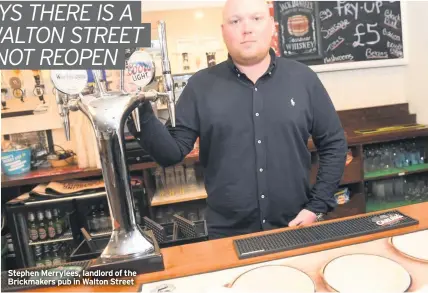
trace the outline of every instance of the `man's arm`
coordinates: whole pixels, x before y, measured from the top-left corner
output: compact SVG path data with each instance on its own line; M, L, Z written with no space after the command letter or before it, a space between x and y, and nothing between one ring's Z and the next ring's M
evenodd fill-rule
M151 106L150 102L146 102L139 108L140 114L140 118L141 132L137 132L132 119L128 119L127 125L130 131L137 139L142 148L152 156L155 161L163 167L167 167L181 162L189 152L193 150L194 144L199 134L199 120L196 103L196 97L189 80L189 83L183 91L176 105L176 127L171 127L169 120L164 126L156 117Z
M311 188L310 200L304 208L315 213L326 213L332 210L336 205L334 195L337 191L338 186L343 175L346 160L347 148L347 143L343 128L338 115L330 98L326 90L315 72L312 72L311 84L309 92L312 106L312 127L311 132L313 141L317 149L319 160L319 167L315 185Z

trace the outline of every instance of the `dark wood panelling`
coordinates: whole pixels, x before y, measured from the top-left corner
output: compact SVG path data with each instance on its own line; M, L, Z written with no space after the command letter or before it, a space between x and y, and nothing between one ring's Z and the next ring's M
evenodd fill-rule
M395 125L416 123L416 115L409 113L409 108L407 103L403 104L399 104L382 106L339 111L338 112L342 124L345 129L363 129L383 127Z

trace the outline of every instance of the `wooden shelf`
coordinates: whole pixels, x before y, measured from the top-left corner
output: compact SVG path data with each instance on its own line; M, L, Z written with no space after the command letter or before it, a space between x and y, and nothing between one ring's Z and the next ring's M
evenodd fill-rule
M428 128L423 129L413 129L387 132L375 134L368 134L364 135L356 134L352 131L347 130L349 135L348 138L348 145L367 144L372 144L392 141L411 138L415 137L419 137L428 136ZM352 135L349 133L352 132Z
M155 168L159 166L160 165L155 162L146 162L144 163L134 164L130 166L130 171L142 170L146 169ZM191 153L179 164L188 164L196 162L199 160L199 153Z
M101 169L93 168L84 169L75 165L65 167L41 169L29 172L24 174L11 176L2 175L2 188L18 186L26 185L35 184L52 181L58 181L71 179L84 178L101 175L102 174Z
M201 187L199 188L195 188L195 190L190 190L184 193L185 194L165 195L161 195L158 193L154 196L151 202L151 206L158 206L177 203L198 200L205 199L207 198L207 194L205 188Z
M45 244L52 243L67 241L73 240L73 236L71 231L66 231L68 232L64 232L64 234L57 238L53 239L49 239L49 238L45 240L35 241L34 242L30 240L28 245L32 246Z
M413 174L428 172L428 163L424 163L426 164L422 164L401 168L393 168L389 170L382 170L370 172L364 174L364 180L367 181L392 178L400 176L403 176Z
M95 168L80 168L76 165L57 168L45 168L28 172L24 174L11 176L2 175L2 183L1 187L3 188L27 185L38 184L46 182L55 181L84 178L95 176L101 176L102 172L101 169ZM145 162L147 163L134 164L129 167L130 171L135 171L142 170L159 166L156 162ZM199 153L192 153L182 161L188 164L198 161Z

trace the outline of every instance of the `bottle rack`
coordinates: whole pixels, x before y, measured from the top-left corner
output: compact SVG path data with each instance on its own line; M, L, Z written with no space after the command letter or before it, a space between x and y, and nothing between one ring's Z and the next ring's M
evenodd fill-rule
M24 202L20 202L8 203L6 208L8 225L11 230L12 241L14 244L16 268L28 268L38 266L49 266L54 257L64 262L70 261L70 255L83 239L80 228L85 227L88 231L87 215L93 205L98 206L102 204L107 208L107 198L105 192L99 192L97 193L61 198L61 200L55 199L43 199ZM32 212L43 211L54 208L61 209L61 218L66 224L61 235L51 238L47 234L46 239L30 240L28 214ZM141 210L144 203L143 188L133 189L134 194L134 198L138 204L137 210ZM111 232L111 229L100 229L92 234L93 237L109 236Z

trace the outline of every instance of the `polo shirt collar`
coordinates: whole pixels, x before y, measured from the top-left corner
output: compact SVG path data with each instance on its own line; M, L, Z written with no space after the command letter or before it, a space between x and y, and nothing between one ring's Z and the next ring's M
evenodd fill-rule
M271 58L269 67L267 71L270 72L272 72L276 66L277 62L277 57L274 50L271 48L270 47L269 54ZM240 71L233 61L233 60L230 54L228 54L227 63L230 68L235 72L241 73L240 72Z

